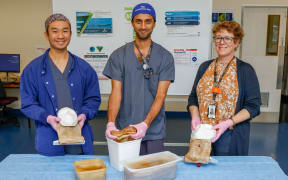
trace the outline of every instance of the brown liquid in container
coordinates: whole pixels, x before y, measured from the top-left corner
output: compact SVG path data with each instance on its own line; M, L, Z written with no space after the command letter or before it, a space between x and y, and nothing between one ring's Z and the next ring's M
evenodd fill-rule
M128 164L129 168L136 169L148 168L149 167L156 166L168 163L169 162L175 160L174 158L170 157L164 157L164 156L151 159L153 158L146 159L136 162L135 162Z

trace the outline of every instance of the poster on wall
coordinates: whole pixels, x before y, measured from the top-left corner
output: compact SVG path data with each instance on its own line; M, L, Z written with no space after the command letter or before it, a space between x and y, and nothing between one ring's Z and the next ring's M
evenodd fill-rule
M98 74L101 94L109 94L111 90L111 83L109 79L103 76L102 72L106 64L109 57L113 51L129 42L135 40L135 33L131 24L131 18L133 7L138 4L143 2L139 0L97 0L97 2L93 0L86 0L82 1L74 0L53 0L53 13L62 13L68 17L71 22L72 36L70 44L68 48L73 53L87 61L93 67ZM167 49L173 55L175 64L175 81L169 86L168 95L189 95L199 66L203 62L210 59L211 49L211 34L212 0L189 0L180 0L176 1L170 0L159 0L157 1L147 0L154 8L156 12L156 25L152 34L152 40Z
M173 55L175 64L183 64L197 66L198 68L199 64L198 57L197 57L198 55L197 54L198 50L196 49L174 49Z
M85 12L79 11L77 12L76 13L76 26L77 36L81 36L98 35L108 35L112 34L113 30L112 25L112 21L111 12L96 11L94 12Z
M233 13L233 9L213 9L212 16L212 23L214 24L218 22L225 21L232 21L234 20Z
M136 35L135 31L131 27L131 23L132 17L131 19L133 8L133 6L127 6L122 9L124 9L124 13L125 21L123 27L124 25L127 36L125 42L126 43L131 42L129 41L135 40Z
M93 67L97 74L100 81L107 80L108 80L102 73L106 64L108 57L108 52L104 49L103 48L105 47L98 45L93 46L89 47L89 52L87 49L87 51L84 55L84 59Z
M194 37L200 36L200 32L198 28L196 27L200 25L200 12L198 11L191 11L187 10L185 11L166 11L165 14L165 23L167 30L167 35L168 37L177 36L189 37L190 36L196 36Z

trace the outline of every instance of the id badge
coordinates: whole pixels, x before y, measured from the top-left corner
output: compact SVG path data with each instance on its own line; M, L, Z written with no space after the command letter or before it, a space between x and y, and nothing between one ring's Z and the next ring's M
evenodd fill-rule
M216 107L218 107L214 104L212 104L208 106L208 118L215 119L216 117Z

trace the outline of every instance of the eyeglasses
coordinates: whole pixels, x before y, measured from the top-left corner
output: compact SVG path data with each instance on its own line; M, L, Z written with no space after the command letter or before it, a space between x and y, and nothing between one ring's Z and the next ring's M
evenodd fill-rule
M233 37L229 37L227 36L225 37L213 37L213 38L216 43L220 43L223 39L224 43L233 43L231 42L235 39Z

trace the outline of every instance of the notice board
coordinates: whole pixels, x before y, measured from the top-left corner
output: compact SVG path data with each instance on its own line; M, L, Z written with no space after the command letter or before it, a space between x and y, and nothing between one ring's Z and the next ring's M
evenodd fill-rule
M68 50L84 59L91 64L98 74L101 94L109 94L111 90L111 81L101 74L110 55L113 51L126 43L135 40L135 34L131 25L131 17L133 6L144 1L136 0L65 0L53 0L53 13L62 13L69 18L71 22L72 36ZM211 55L211 34L212 0L158 0L156 1L148 0L144 2L150 3L155 8L156 14L156 25L152 35L152 40L161 45L171 52L174 57L175 63L175 81L169 86L168 95L189 95L199 66L203 62L209 59Z

